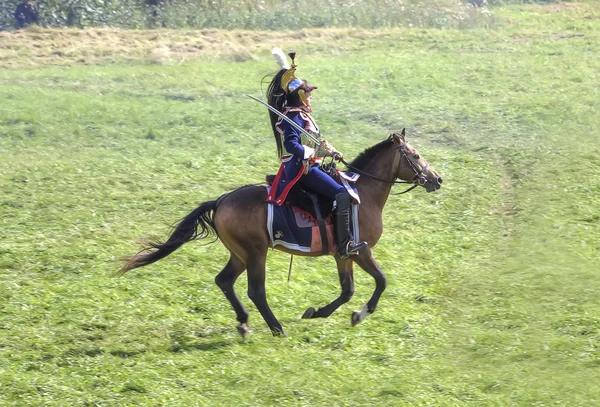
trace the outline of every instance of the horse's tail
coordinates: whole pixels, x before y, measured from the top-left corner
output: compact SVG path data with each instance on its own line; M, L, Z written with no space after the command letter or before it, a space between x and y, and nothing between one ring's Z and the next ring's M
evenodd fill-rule
M133 269L151 264L169 255L185 243L194 240L218 235L214 222L214 218L218 204L221 198L217 200L205 202L173 226L171 235L165 243L159 242L143 241L145 248L133 256L129 256L123 259L126 263L116 274L120 276Z

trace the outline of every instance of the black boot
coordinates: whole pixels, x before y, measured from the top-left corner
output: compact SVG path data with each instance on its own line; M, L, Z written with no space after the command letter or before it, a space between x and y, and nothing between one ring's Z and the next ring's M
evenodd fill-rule
M343 259L356 254L361 249L368 245L366 242L355 243L350 237L350 210L351 198L348 193L341 193L336 195L336 207L334 214L336 240L338 255Z

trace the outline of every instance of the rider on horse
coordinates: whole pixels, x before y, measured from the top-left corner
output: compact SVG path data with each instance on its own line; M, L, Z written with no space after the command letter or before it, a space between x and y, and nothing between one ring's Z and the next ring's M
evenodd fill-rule
M328 198L334 201L334 223L338 255L343 259L355 254L368 244L364 242L353 242L350 233L350 213L351 197L344 187L338 183L320 167L323 157L343 158L341 154L330 144L324 140L315 148L315 143L309 140L296 128L270 111L271 124L277 145L277 151L281 161L281 167L276 178L277 182L270 190L267 201L280 206L284 203L288 192L296 183L306 189ZM291 67L282 51L277 47L271 51L281 69L272 80L268 88L267 97L269 105L281 112L302 128L317 138L320 137L319 129L311 114L311 92L318 88L310 85L307 81L296 78L295 52L289 54L292 60ZM283 155L283 147L287 153Z

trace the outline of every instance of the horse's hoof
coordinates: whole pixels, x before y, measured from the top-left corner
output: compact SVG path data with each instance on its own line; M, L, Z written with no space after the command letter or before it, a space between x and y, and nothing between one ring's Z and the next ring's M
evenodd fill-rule
M309 307L304 313L301 318L304 319L309 319L313 317L316 312L316 311L313 307Z
M241 338L246 338L249 333L249 328L247 324L246 323L242 323L237 326L237 329L238 333L243 337Z
M356 326L359 323L364 319L363 313L359 311L354 311L351 316L351 322L352 326Z
M280 337L287 337L287 334L282 330L276 329L271 331L273 335L273 336Z

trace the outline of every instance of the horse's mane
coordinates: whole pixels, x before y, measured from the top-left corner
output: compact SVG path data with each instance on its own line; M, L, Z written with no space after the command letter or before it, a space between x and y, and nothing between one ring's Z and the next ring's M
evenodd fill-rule
M392 139L387 139L379 143L366 149L357 156L350 164L351 166L359 169L363 169L381 152L391 147L393 143Z

